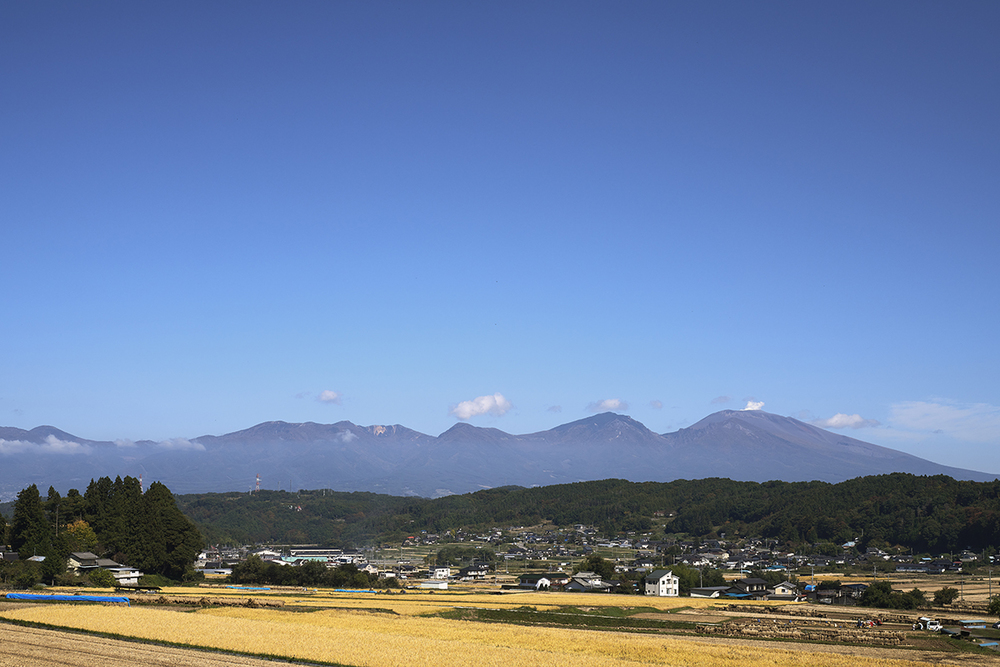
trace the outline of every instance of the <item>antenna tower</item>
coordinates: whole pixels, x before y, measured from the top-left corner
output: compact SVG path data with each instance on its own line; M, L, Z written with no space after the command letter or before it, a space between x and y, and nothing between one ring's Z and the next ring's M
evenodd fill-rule
M255 492L259 493L260 489L260 476L258 473L256 476L256 483Z

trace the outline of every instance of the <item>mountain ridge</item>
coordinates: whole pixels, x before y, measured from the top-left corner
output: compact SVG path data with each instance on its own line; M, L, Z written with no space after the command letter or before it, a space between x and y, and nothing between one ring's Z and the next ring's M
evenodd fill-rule
M791 418L760 411L723 410L709 415L691 426L659 435L628 415L608 411L537 432L520 435L461 422L433 437L398 424L361 426L345 420L334 423L268 421L231 433L165 441L114 442L88 441L47 425L29 431L0 426L0 461L6 473L0 484L0 498L33 483L83 489L92 477L133 475L162 481L178 493L246 490L260 473L267 488L323 488L433 497L507 485L536 486L616 477L638 482L723 477L741 481L838 481L870 475L903 472L922 475L945 474L960 480L991 481L996 475L948 466L836 433Z

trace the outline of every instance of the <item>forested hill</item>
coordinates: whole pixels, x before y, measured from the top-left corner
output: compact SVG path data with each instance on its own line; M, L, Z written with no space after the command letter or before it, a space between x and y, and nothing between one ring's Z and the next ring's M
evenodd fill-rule
M198 494L177 496L179 508L198 524L209 542L304 542L348 546L400 540L422 530L439 534L447 529L536 524L547 520L562 526L580 523L599 526L607 535L629 530L680 533L698 536L724 531L729 536L758 536L792 543L824 541L842 543L863 535L862 546L872 541L903 546L919 552L947 552L968 547L976 550L1000 545L1000 481L986 482L957 481L947 476L920 476L899 473L854 479L836 484L820 482L737 482L726 479L682 480L665 483L634 483L622 480L608 480L531 488L508 487L434 499L325 491L265 491L253 494Z

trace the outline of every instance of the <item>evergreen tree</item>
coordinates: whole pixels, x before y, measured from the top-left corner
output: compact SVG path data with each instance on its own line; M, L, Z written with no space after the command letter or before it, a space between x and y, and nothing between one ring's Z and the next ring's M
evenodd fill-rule
M37 555L47 555L51 549L51 541L44 510L37 487L33 484L18 493L14 508L11 530L11 546L14 550L19 552L22 558L26 558Z
M62 502L63 523L68 524L74 521L84 519L85 499L77 489L70 489Z
M166 486L155 481L143 497L142 515L144 523L143 569L175 579L181 579L190 568L202 546L202 539L196 527L179 510L172 494Z

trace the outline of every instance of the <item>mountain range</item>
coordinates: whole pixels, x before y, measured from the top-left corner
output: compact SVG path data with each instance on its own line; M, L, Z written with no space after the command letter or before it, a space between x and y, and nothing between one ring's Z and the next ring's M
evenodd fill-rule
M8 500L27 484L38 484L43 495L50 484L63 493L70 488L84 490L92 478L143 475L145 482L161 481L177 494L249 490L260 474L262 489L327 489L432 497L509 485L532 486L611 478L656 482L714 477L761 482L770 480L839 482L857 477L895 472L929 475L943 474L963 480L992 481L996 475L944 465L818 428L798 420L757 410L725 411L713 413L690 427L659 435L629 416L606 412L525 436L460 422L435 438L399 425L358 426L346 420L334 424L267 422L230 434L164 441L114 442L84 440L47 425L28 430L0 426L0 499Z

